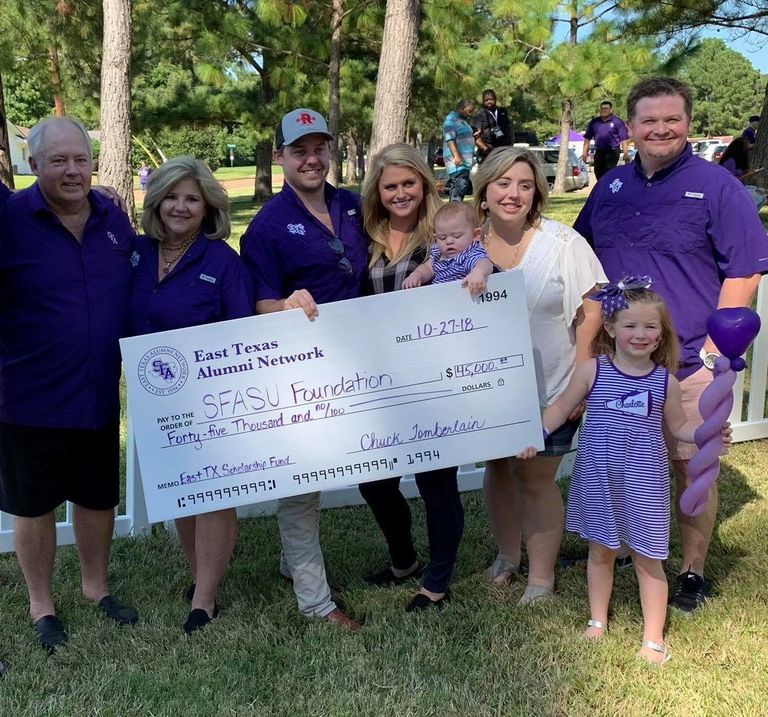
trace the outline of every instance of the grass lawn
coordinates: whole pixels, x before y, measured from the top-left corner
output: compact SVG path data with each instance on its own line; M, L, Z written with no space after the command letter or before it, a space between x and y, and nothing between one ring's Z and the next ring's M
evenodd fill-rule
M719 525L710 554L709 574L715 581L714 595L707 606L692 620L671 615L668 640L675 657L661 669L634 658L642 632L635 576L629 570L617 573L610 633L600 645L588 644L579 637L587 616L585 563L558 572L558 601L538 608L519 608L515 603L524 586L520 580L509 589L490 588L479 575L495 555L479 493L464 494L467 528L457 565L453 600L441 614L410 616L403 611L416 585L387 590L368 588L360 576L386 563L386 549L369 511L361 506L322 512L323 545L331 582L351 614L367 623L357 637L298 615L290 586L278 576L279 535L274 517L244 520L234 561L220 593L222 616L202 633L187 639L180 629L188 608L181 594L189 581L176 540L157 527L148 539L118 539L113 545L111 575L115 592L138 605L143 616L139 626L119 629L82 602L74 548L59 549L55 585L58 607L71 632L70 647L49 659L36 645L25 613L26 597L22 576L12 556L0 556L0 651L10 668L0 683L0 714L10 716L256 715L307 717L446 715L457 716L674 716L766 715L765 659L768 649L767 558L768 461L764 443L738 444L724 463ZM416 543L424 552L426 540L421 502L414 501ZM580 555L585 547L568 535L562 553ZM676 535L668 570L671 576L680 564Z

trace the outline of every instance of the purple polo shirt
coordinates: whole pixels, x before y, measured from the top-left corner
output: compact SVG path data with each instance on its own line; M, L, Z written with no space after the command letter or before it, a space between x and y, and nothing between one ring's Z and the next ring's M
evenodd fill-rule
M12 194L8 187L4 183L0 182L0 209L4 206L7 200Z
M328 244L334 240L334 234L310 213L287 182L281 191L265 205L251 222L241 240L240 253L254 279L256 301L285 299L296 290L307 289L318 304L362 296L368 260L367 242L362 229L359 196L346 190L339 190L326 183L325 196L336 237L343 243L345 255L352 267L352 274L347 273L338 266L340 258Z
M748 193L738 180L718 166L693 155L688 146L674 163L658 171L649 180L642 172L638 157L633 163L612 169L597 183L573 226L593 247L611 282L631 274L652 276L653 288L664 298L670 309L682 347L681 368L677 375L681 379L695 372L702 364L698 355L707 335L706 322L711 312L716 309L722 282L726 278L738 278L768 271L768 237Z
M158 241L145 236L137 237L131 259L133 274L129 310L129 330L132 335L136 335L187 327L252 316L254 303L251 278L236 251L223 240L210 240L202 232L171 272L162 281L158 281Z
M599 116L592 119L589 123L584 134L585 138L590 140L594 139L596 149L602 150L619 148L622 142L629 138L628 131L624 122L613 114L604 122Z
M91 214L86 222L81 243L61 224L36 185L11 196L0 216L0 421L13 424L63 428L97 429L119 418L118 384L120 373L119 337L125 335L130 279L130 250L135 234L126 215L108 200L90 191Z

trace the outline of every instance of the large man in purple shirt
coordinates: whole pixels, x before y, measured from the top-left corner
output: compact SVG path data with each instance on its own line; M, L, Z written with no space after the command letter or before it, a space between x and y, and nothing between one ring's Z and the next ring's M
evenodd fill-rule
M583 147L582 158L586 163L591 140L594 140L595 145L594 162L594 173L598 180L608 171L616 167L622 150L624 162L628 162L628 132L625 123L613 113L612 102L603 100L599 107L599 115L590 121L584 134L585 139Z
M637 83L628 96L629 129L638 151L634 163L611 170L595 187L573 227L591 242L612 283L629 274L651 275L653 287L668 303L681 343L681 366L678 373L688 416L698 417L698 397L711 380L717 350L706 329L707 318L716 308L749 306L761 277L768 269L768 238L746 190L732 175L694 155L688 141L693 101L690 88L675 79L651 78ZM717 491L713 487L706 511L694 518L677 513L683 548L682 572L679 576L669 604L688 614L708 599L710 585L704 578L704 566L717 512ZM676 475L678 496L688 483L688 462L696 446L668 441L669 454Z
M42 120L29 134L30 164L38 179L35 185L8 198L0 216L0 510L15 515L15 547L29 593L30 612L40 644L50 651L66 643L66 631L56 615L51 586L56 544L54 509L67 499L74 504L74 525L84 596L118 624L136 623L137 612L108 593L107 567L114 522L114 509L119 499L119 339L125 329L130 273L130 248L134 233L125 214L106 199L90 191L92 167L90 140L81 122L67 118Z
M325 181L330 167L329 131L325 119L315 110L300 108L286 114L277 127L275 161L283 167L284 187L254 218L241 240L241 256L253 273L257 314L301 307L311 320L318 314L317 304L359 297L362 292L367 266L367 246L362 229L359 197L351 192L336 189ZM320 492L280 499L277 512L283 550L280 569L283 575L292 580L300 611L306 615L324 618L354 632L361 626L342 612L333 602L327 580L319 538Z

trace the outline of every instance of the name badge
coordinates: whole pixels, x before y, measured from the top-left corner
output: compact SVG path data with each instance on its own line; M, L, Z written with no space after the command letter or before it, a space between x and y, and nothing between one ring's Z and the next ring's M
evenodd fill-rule
M353 208L348 210L347 213L349 216L354 216L356 213L356 209Z
M205 274L201 274L199 277L201 280L214 284L217 282L216 278Z
M704 194L700 192L694 192L686 191L684 195L685 198L702 199L704 199Z

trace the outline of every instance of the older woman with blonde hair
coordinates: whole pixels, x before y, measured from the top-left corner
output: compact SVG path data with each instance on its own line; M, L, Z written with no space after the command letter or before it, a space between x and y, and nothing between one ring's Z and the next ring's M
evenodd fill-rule
M372 160L363 188L363 218L364 228L370 240L369 293L376 294L400 290L406 277L429 258L430 247L434 241L434 216L441 203L429 169L418 151L410 145L399 143L384 147ZM449 598L449 585L458 548L463 533L464 515L458 492L456 467L416 474L416 483L425 506L431 560L425 568L419 562L412 538L410 508L399 488L400 477L360 484L359 490L371 509L386 539L392 565L365 578L371 584L380 586L401 584L423 575L422 588L406 608L408 612L442 607Z
M542 215L548 198L548 185L537 156L522 148L504 147L493 150L481 165L474 180L476 207L484 221L483 241L491 261L502 270L523 270L540 406L541 410L552 404L565 389L576 364L590 357L590 343L601 323L600 303L584 300L607 280L601 265L584 238L569 227ZM563 454L569 452L580 414L577 410L570 421L547 438L544 449L530 462L509 458L487 462L484 485L489 520L498 548L498 556L486 574L493 583L509 584L515 577L520 566L521 538L525 543L529 560L528 583L519 603L524 604L551 599L554 595L554 569L564 527L563 500L554 480Z
M254 308L253 291L249 274L235 251L226 242L231 230L228 195L204 163L190 156L179 156L168 161L149 176L141 221L145 235L137 238L132 261L134 267L129 316L131 333L144 334L251 316ZM216 590L227 569L234 548L237 531L237 520L234 508L176 519L176 528L193 577L193 583L187 590L187 597L191 602L191 611L182 627L188 635L206 625L220 612L215 597Z

